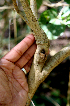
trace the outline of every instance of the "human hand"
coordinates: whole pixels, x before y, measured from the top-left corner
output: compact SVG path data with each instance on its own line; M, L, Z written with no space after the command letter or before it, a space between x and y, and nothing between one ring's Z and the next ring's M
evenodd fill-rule
M7 54L0 60L0 105L3 106L25 106L27 100L28 90L28 86L26 77L24 73L21 69L24 67L26 69L27 73L29 72L32 61L32 58L35 52L36 48L35 40L33 36L34 35L29 35L26 37L16 46Z

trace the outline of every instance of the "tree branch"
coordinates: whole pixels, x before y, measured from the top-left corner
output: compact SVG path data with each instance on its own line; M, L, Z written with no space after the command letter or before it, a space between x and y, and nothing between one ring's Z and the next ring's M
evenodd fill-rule
M60 62L64 60L66 57L70 55L70 44L59 52L49 60L49 61L46 65L45 63L47 59L48 52L49 46L49 41L46 34L45 33L40 27L38 22L33 13L29 5L28 0L20 0L22 6L24 11L24 15L23 17L23 12L21 12L18 8L17 3L16 5L16 0L12 0L14 5L15 9L21 17L21 18L25 19L24 20L29 26L33 31L36 41L37 45L37 48L35 53L34 58L30 72L28 77L29 91L28 95L29 95L27 102L26 106L29 106L30 104L30 100L31 98L32 100L32 98L38 87L45 79L53 69L54 68L59 64L60 64ZM29 100L29 96L30 98Z
M51 58L48 62L47 61L43 68L42 72L36 72L34 71L36 71L34 65L34 63L33 63L30 71L28 80L29 86L29 94L28 94L31 99L32 99L33 96L39 86L47 77L54 68L61 63L64 59L70 55L70 44L66 47L65 47L57 53L52 57ZM30 102L29 98L28 97L27 104L26 106L29 106ZM31 76L31 74L32 72L33 74L32 75L34 76ZM36 73L36 77L35 74L35 73Z
M67 46L62 49L52 57L51 58L47 64L46 62L46 66L44 66L42 73L42 74L44 77L45 79L53 69L61 63L64 59L70 55L70 42ZM42 79L43 81L43 78Z
M37 5L36 0L30 0L30 7L33 13L37 20L38 15L37 17Z
M50 4L44 1L43 4L44 5L50 7L55 7L64 6L68 6L70 5L64 2L60 3L62 2L54 3L52 3Z
M16 4L16 0L12 0L16 11L17 11L18 14L21 16L21 18L23 18L24 20L27 24L33 30L36 41L37 44L45 44L46 42L47 46L48 46L48 42L49 40L48 40L47 36L45 33L40 27L39 24L36 18L35 17L31 9L27 0L20 0L21 3L24 11L25 13L25 18L24 18L23 13L21 14L20 10L18 8L17 4ZM26 18L26 19L25 19Z
M27 20L26 22L32 30L34 32L35 40L36 38L37 48L34 59L34 64L36 69L34 70L38 70L41 71L45 62L47 58L48 51L49 47L49 41L46 34L45 33L40 27L38 22L33 13L29 5L28 0L20 0L21 3L24 11L25 12L25 16ZM16 3L16 0L13 0L13 1L14 6L16 10L20 15L20 12ZM41 56L42 54L43 56L44 57ZM20 16L22 16L21 14Z
M24 12L20 11L17 5L16 0L12 0L13 2L14 7L16 11L25 22L28 23L27 20L27 19Z
M14 6L2 6L4 7L0 7L0 10L9 9L14 9Z

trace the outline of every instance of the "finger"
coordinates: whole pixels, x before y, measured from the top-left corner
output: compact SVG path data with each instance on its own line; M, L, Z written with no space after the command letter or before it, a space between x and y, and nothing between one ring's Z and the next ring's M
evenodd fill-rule
M2 58L4 58L12 62L16 62L23 54L34 42L35 40L34 36L31 34L26 37L18 44L6 55Z
M36 50L36 44L34 43L23 55L15 64L16 65L21 68L24 67L24 66L33 56Z
M24 73L20 68L16 66L13 71L13 75L14 77L24 89L28 92L28 86L26 77Z
M26 70L27 74L30 70L33 59L33 56L24 67L24 69Z

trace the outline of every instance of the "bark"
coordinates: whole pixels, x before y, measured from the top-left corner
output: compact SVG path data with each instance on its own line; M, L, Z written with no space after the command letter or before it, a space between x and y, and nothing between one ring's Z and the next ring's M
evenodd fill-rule
M44 0L43 5L50 7L53 7L51 8L56 7L63 6L61 7L65 6L69 6L70 5L65 2L52 3L48 3L45 1Z
M34 36L36 41L37 47L34 57L34 58L30 72L28 78L29 90L27 102L26 106L29 106L30 104L30 102L32 98L40 84L44 81L52 70L59 64L68 56L70 55L70 44L55 55L47 62L47 58L49 46L49 41L46 34L45 33L40 27L38 21L37 22L37 17L36 10L33 14L33 12L35 8L33 8L32 4L30 9L30 7L28 1L29 0L20 0L22 6L24 11L24 14L20 11L16 3L16 0L12 0L14 5L14 7L17 12L21 17L27 24L32 29L33 33ZM36 3L36 0L33 1ZM30 3L32 3L31 1Z
M38 18L37 13L37 7L36 0L30 0L30 7L36 19Z
M33 96L39 86L47 77L53 69L61 63L64 59L70 55L70 44L68 45L66 46L68 47L65 47L57 53L52 57L51 58L48 62L46 61L44 66L41 72L39 72L39 71L35 69L34 65L34 61L33 63L30 71L28 80L29 86L29 94L28 94L31 99L32 99ZM30 99L28 99L27 104L26 106L29 106L30 102Z

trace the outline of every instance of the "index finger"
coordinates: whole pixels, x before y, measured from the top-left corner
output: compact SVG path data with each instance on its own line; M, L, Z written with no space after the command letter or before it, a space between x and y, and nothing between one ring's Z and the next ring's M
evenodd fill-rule
M31 34L26 37L18 44L7 54L2 58L9 60L7 61L15 62L19 59L28 48L34 43L35 39L33 35Z

